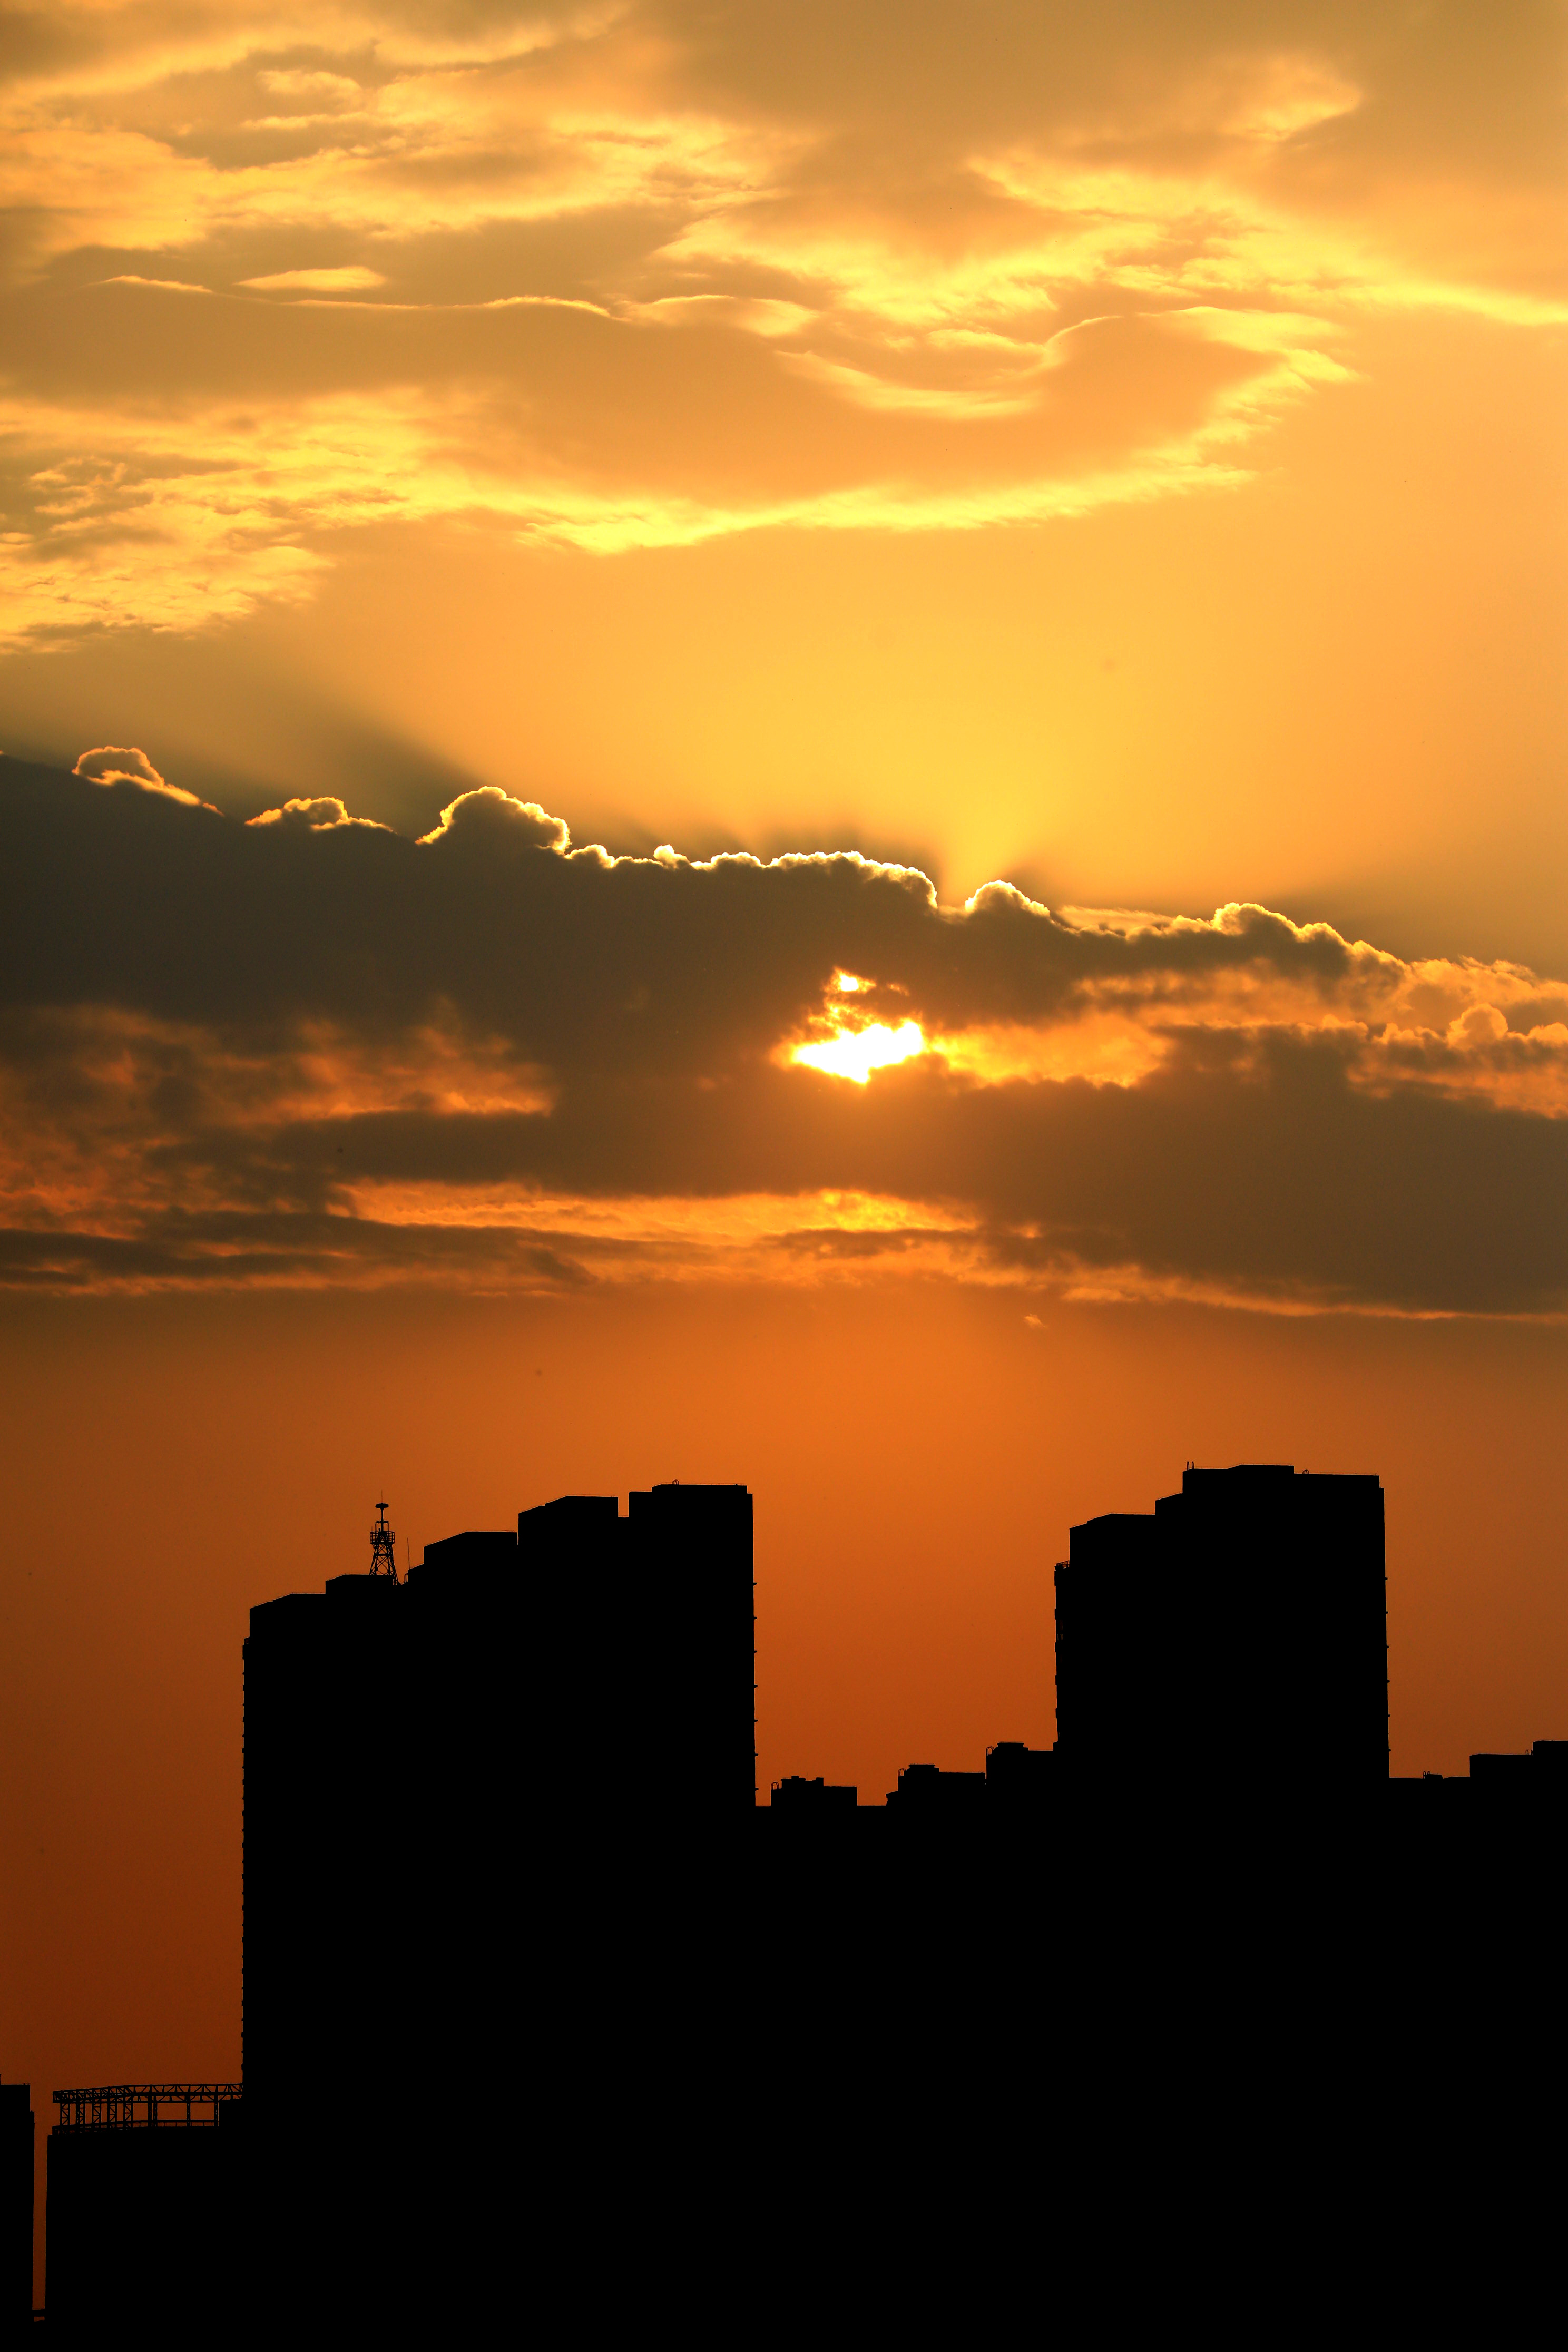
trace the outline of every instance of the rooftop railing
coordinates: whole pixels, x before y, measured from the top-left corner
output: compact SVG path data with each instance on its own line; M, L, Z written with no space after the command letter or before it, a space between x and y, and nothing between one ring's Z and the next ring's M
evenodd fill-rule
M238 2083L155 2083L65 2089L53 2092L58 2132L79 2132L168 2127L209 2127L216 2124L222 2105L240 2101L244 2086Z

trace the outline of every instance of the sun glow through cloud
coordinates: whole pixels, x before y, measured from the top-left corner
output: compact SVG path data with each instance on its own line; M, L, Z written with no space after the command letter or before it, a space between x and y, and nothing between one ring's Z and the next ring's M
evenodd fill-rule
M826 1042L801 1045L793 1048L790 1059L864 1086L874 1069L897 1065L928 1050L921 1024L910 1019L895 1028L881 1023L841 1034Z

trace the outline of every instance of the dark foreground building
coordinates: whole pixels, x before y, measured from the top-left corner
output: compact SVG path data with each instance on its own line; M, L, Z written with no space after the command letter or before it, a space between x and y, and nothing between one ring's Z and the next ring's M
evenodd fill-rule
M1290 1787L1324 1795L1370 1790L1389 1775L1384 1492L1375 1475L1310 1475L1286 1465L1243 1465L1223 1470L1187 1468L1180 1493L1159 1499L1152 1515L1107 1514L1071 1529L1069 1559L1056 1568L1057 1748L1084 1788L1172 1773L1205 1783L1213 1798Z
M31 2326L35 2163L35 2119L27 2084L0 2084L0 2343Z
M505 2296L522 2228L516 2154L498 2163L495 2136L519 2127L518 2086L563 2057L561 1992L545 1990L564 1967L574 1994L607 1962L604 1936L657 1940L685 1848L699 1847L705 1874L737 1868L756 1782L752 1497L744 1487L668 1485L633 1494L624 1517L613 1497L566 1496L520 1516L516 1531L471 1530L432 1545L404 1583L388 1575L347 1576L255 1608L245 1652L245 2123L276 2259L269 2276L279 2326L304 2306L345 2327L375 2315L476 2324ZM595 2063L629 2000L624 1961L596 2029ZM662 1852L657 1889L634 1885L653 1841ZM329 2133L300 2128L325 2094L336 2116ZM587 1929L593 1943L574 1969L565 1958Z
M234 2281L243 2255L247 2200L238 2084L161 2083L55 2092L56 2122L47 2141L47 2252L45 2304L52 2337L96 2341L118 2312L156 2313L159 2331L183 2341L179 2314L224 2314L233 2303Z

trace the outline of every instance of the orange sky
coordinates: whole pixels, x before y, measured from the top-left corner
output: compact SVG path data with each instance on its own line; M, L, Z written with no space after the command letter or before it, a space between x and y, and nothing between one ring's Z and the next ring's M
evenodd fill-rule
M1414 945L1562 958L1563 246L1563 23L1555 5L1020 8L341 7L157 6L24 13L0 109L15 231L5 308L5 424L15 481L6 748L70 762L88 743L139 743L163 772L247 814L292 789L343 793L356 812L422 830L461 783L498 782L620 845L865 846L918 855L955 898L1000 873L1058 899L1202 910L1239 891Z
M0 1371L8 1402L2 1795L8 1885L0 2070L39 2083L229 2068L236 2045L237 1648L249 1602L361 1562L374 1491L422 1538L568 1489L741 1476L758 1495L763 1772L826 1770L878 1797L914 1755L972 1767L987 1738L1051 1736L1046 1578L1074 1517L1149 1505L1192 1457L1381 1472L1389 1494L1395 1769L1457 1768L1472 1747L1568 1734L1562 1508L1551 1479L1568 1307L1568 820L1564 816L1564 38L1561 7L1345 5L517 6L56 2L12 15L0 63L0 414L6 504L0 607ZM859 1085L839 1068L874 1027L903 1047Z

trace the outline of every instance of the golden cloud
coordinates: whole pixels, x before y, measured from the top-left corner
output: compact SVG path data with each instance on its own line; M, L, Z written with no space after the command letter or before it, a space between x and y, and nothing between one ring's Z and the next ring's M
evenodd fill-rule
M437 17L398 7L144 9L110 4L56 10L33 63L0 88L0 198L15 214L26 267L11 289L0 418L23 488L3 551L13 635L51 639L125 625L185 630L310 593L342 531L457 517L607 554L765 529L942 531L1032 523L1247 481L1255 446L1288 408L1352 378L1363 318L1447 311L1528 332L1568 319L1561 275L1546 270L1528 59L1510 88L1520 132L1505 170L1483 152L1456 163L1448 113L1421 88L1394 18L1322 47L1274 11L1248 45L1215 47L1198 19L1161 27L1162 70L1140 74L1113 41L1007 17L979 50L900 31L897 81L871 68L894 30L879 19L776 59L765 23L724 28L678 5ZM1461 173L1466 201L1426 205L1418 235L1410 192Z

